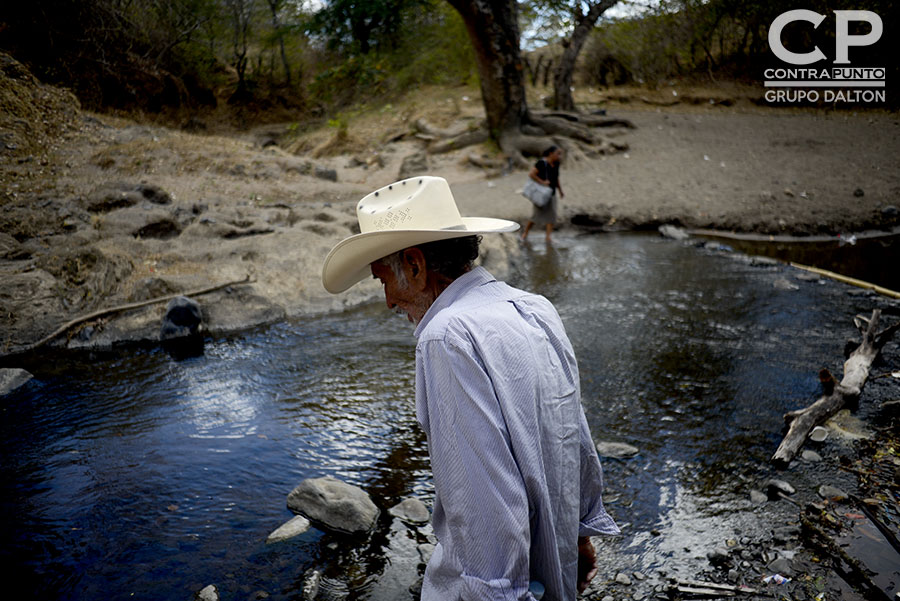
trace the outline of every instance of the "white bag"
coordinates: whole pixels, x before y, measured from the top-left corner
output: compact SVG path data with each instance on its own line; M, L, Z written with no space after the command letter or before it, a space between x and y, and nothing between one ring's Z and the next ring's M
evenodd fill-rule
M523 196L529 199L533 204L539 208L545 207L549 202L553 194L553 190L551 187L540 184L529 178L522 191Z

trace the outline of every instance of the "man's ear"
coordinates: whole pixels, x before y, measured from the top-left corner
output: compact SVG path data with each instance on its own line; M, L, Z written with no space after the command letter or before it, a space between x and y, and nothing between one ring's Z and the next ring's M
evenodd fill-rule
M423 283L427 280L426 273L426 261L424 255L420 249L416 247L411 247L403 251L402 256L402 265L408 281L412 285Z

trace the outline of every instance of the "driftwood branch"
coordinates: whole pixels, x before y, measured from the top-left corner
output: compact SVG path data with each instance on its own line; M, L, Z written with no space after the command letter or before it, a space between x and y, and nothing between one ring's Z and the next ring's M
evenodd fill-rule
M857 402L868 376L873 362L884 345L900 327L900 322L893 324L881 332L877 331L881 312L876 308L869 319L858 315L854 321L862 336L862 342L850 355L844 364L844 375L839 384L827 370L821 370L819 375L823 388L823 396L807 408L789 412L784 417L789 426L788 431L772 458L773 463L781 467L787 466L800 450L809 433L814 427L823 423L845 406Z
M242 280L236 280L196 290L177 293L155 298L99 310L76 318L64 324L51 333L40 340L24 348L21 352L25 353L33 351L46 344L75 326L93 319L113 314L131 310L171 300L180 296L197 296L213 292L231 286L249 283L253 282L249 275Z

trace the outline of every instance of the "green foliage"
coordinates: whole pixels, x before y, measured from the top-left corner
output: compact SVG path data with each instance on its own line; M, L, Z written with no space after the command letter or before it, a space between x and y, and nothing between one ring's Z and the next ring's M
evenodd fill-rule
M771 58L767 38L768 27L778 15L792 7L779 0L663 0L638 17L622 19L602 25L594 33L585 54L583 74L588 81L602 85L630 82L653 84L668 78L696 74L709 76L748 77L757 82L763 67ZM786 28L783 35L785 45L801 51L816 44L827 53L834 52L834 10L870 9L883 17L885 39L897 23L897 10L889 0L810 0L801 7L826 15L826 23L814 30L806 23Z
M476 76L474 53L462 20L446 3L439 3L427 7L423 5L408 11L402 32L391 47L362 54L352 54L337 64L321 71L315 77L309 88L310 98L329 107L337 107L395 93L426 84L453 85L471 83Z

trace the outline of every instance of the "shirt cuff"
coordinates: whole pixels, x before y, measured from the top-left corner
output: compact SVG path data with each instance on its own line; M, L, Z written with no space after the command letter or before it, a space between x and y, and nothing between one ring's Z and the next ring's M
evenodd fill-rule
M619 535L621 532L610 515L606 514L605 510L601 510L601 513L585 520L580 521L578 537L604 535Z
M534 601L534 597L526 590L522 591L522 596L519 596L514 589L510 580L505 578L491 580L487 581L467 574L462 574L464 586L464 594L462 598L483 601Z

